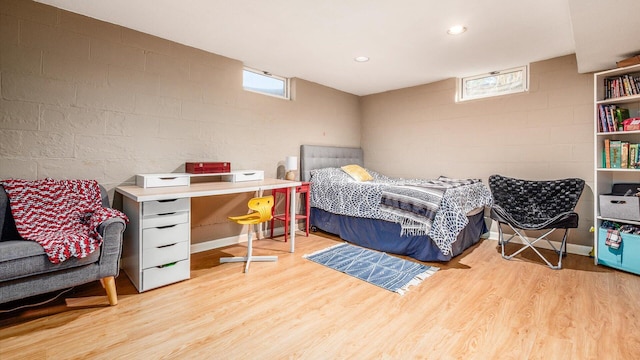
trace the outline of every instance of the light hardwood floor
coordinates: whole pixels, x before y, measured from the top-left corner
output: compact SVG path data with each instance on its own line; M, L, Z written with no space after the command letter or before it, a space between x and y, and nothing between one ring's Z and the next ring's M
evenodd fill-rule
M321 235L297 236L296 254L287 253L288 245L279 240L260 240L255 243L256 254L278 254L278 263L253 263L248 274L242 274L243 263L219 265L219 256L241 255L246 249L239 245L192 255L192 279L138 295L124 274L118 277L119 305L107 307L105 298L98 282L77 289L72 297L85 297L75 301L79 307L68 309L62 300L34 309L0 315L0 359L348 359L640 359L640 276L593 265L592 259L575 255L566 257L563 270L552 271L527 250L522 258L510 261L500 259L496 241L486 240L447 264L433 264L442 268L437 273L401 296L303 259L302 255L336 244L336 238Z

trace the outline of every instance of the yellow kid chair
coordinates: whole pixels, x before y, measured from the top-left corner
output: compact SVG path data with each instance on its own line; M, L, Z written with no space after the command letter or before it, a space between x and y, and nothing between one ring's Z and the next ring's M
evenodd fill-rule
M247 253L246 257L224 257L220 258L220 263L233 262L246 262L244 273L248 272L249 265L251 261L277 261L277 256L252 256L252 229L251 225L257 225L271 220L272 214L272 209L274 202L274 198L271 194L270 196L251 198L248 203L248 208L251 210L255 210L252 213L245 215L229 217L230 220L242 225L248 225L248 236Z

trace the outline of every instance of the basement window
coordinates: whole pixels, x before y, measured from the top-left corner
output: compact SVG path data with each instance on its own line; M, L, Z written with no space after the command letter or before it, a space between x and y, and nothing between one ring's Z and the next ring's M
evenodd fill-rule
M290 99L289 90L289 79L284 77L274 75L264 71L249 68L245 67L243 70L243 86L244 90L263 94L289 100Z
M458 82L457 101L463 101L504 95L524 92L528 91L529 74L528 70L528 66L522 66L520 67L498 71L494 71L489 73L468 77L461 78Z

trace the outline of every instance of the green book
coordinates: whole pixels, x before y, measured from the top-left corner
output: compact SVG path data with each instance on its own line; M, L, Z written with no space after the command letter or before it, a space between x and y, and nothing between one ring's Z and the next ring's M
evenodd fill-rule
M610 143L610 158L611 168L621 168L622 145L622 141L618 140L611 140Z
M633 168L634 169L638 167L638 162L637 164L638 158L638 145L640 144L634 143L633 143L629 145L629 168Z
M616 108L615 110L616 120L615 118L616 126L617 131L623 131L623 121L629 118L630 117L629 112L629 110L624 108Z

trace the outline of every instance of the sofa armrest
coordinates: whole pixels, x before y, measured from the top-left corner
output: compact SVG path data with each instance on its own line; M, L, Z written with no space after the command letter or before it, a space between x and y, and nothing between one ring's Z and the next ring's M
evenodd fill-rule
M111 218L99 224L98 231L103 239L99 263L100 263L100 277L103 278L109 276L118 276L120 265L119 266L122 251L123 237L124 231L126 227L124 219L118 218Z
M118 232L122 233L126 227L125 221L121 218L111 218L102 222L98 227L98 233L103 237L107 234L113 232Z

